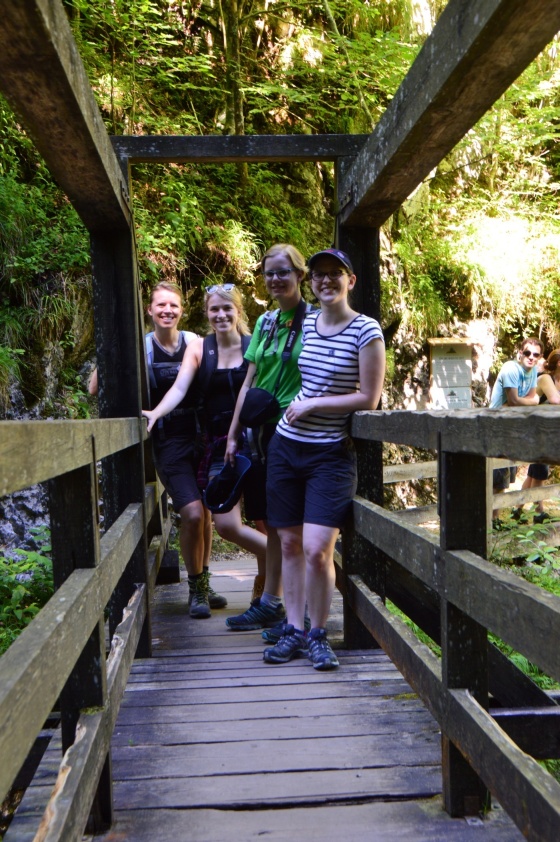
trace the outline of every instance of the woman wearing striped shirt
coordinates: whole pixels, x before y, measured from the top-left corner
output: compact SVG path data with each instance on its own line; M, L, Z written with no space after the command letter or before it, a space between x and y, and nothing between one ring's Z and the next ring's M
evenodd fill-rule
M264 650L264 660L269 663L283 663L307 654L315 669L323 670L337 668L338 662L328 642L325 629L335 585L334 546L340 530L349 512L357 481L355 452L349 434L350 415L355 411L375 409L380 399L385 369L385 352L382 331L377 321L351 310L347 295L357 282L350 260L345 253L335 249L327 249L313 255L309 261L311 285L322 309L307 316L303 328L303 349L299 358L302 387L278 424L268 452L267 506L270 524L278 530L282 548L282 570L288 622L278 643ZM306 600L311 618L311 630L307 636L304 631L304 615Z

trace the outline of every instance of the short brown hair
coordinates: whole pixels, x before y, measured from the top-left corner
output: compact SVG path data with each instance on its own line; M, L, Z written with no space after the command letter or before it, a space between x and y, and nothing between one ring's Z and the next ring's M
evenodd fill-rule
M544 351L544 343L539 339L535 337L528 337L523 339L520 349L521 353L528 345L535 345L539 346L542 355Z

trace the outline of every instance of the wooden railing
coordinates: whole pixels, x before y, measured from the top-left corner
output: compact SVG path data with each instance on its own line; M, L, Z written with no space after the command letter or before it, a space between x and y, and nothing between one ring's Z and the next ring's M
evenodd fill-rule
M489 520L493 510L523 506L527 503L549 500L554 500L560 498L560 484L547 484L539 487L493 493L489 500L488 508ZM437 460L428 460L430 461L410 462L385 466L383 470L383 480L385 484L389 484L437 478L438 472L438 465ZM487 459L487 468L489 480L491 482L492 470L498 468L518 466L522 463L506 459ZM427 519L436 513L436 506L430 507L426 505L424 513ZM407 510L413 518L415 510Z
M407 513L389 512L369 500L363 484L354 503L354 529L343 538L343 561L337 572L337 583L345 598L345 632L347 645L362 645L372 638L383 647L439 722L442 732L444 806L453 815L467 815L486 808L490 790L529 839L556 840L560 823L560 786L537 761L560 756L560 709L553 694L542 691L487 639L490 631L554 679L560 681L560 599L485 559L489 494L486 460L492 457L560 464L560 440L554 407L506 411L356 413L352 427L363 472L368 470L368 451L383 441L437 451L439 467L438 498L440 537L418 526ZM385 605L388 598L442 648L440 659Z
M95 829L111 824L112 806L109 746L116 718L135 652L149 654L151 642L149 615L151 594L167 538L167 520L163 519L157 483L134 488L125 464L142 464L145 424L134 418L91 421L0 422L0 496L48 480L55 594L0 659L0 801L5 797L51 711L56 708L61 716L62 754L57 783L48 797L41 825L41 839L80 839L91 813ZM105 531L100 535L97 461L103 466ZM120 460L122 478L115 481L115 460Z

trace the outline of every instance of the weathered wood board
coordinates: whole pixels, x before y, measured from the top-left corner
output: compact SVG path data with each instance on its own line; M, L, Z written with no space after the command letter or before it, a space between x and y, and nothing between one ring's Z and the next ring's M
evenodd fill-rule
M325 674L314 671L306 658L276 667L262 662L263 641L259 632L233 633L225 629L224 618L246 608L253 577L252 560L236 556L215 571L212 586L229 597L228 609L214 612L211 620L191 620L186 613L186 582L160 587L156 593L153 658L135 661L111 743L116 821L111 831L94 838L100 842L187 839L191 842L258 839L365 840L395 840L399 837L426 842L481 840L511 842L523 838L504 812L496 807L486 820L451 819L441 808L440 736L437 724L382 650L345 652L341 647L341 599L337 595L328 628L341 660L340 670ZM7 841L32 839L59 758L56 746L46 752L41 772L25 798Z

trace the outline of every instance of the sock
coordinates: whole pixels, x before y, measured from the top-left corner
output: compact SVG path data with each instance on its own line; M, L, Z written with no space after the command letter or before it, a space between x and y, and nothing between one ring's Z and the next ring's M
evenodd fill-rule
M280 597L264 592L261 597L261 603L270 606L274 608L278 608L281 604L282 601Z
M189 588L191 589L195 589L197 581L204 575L204 573L201 573L193 575L188 575L188 580Z

